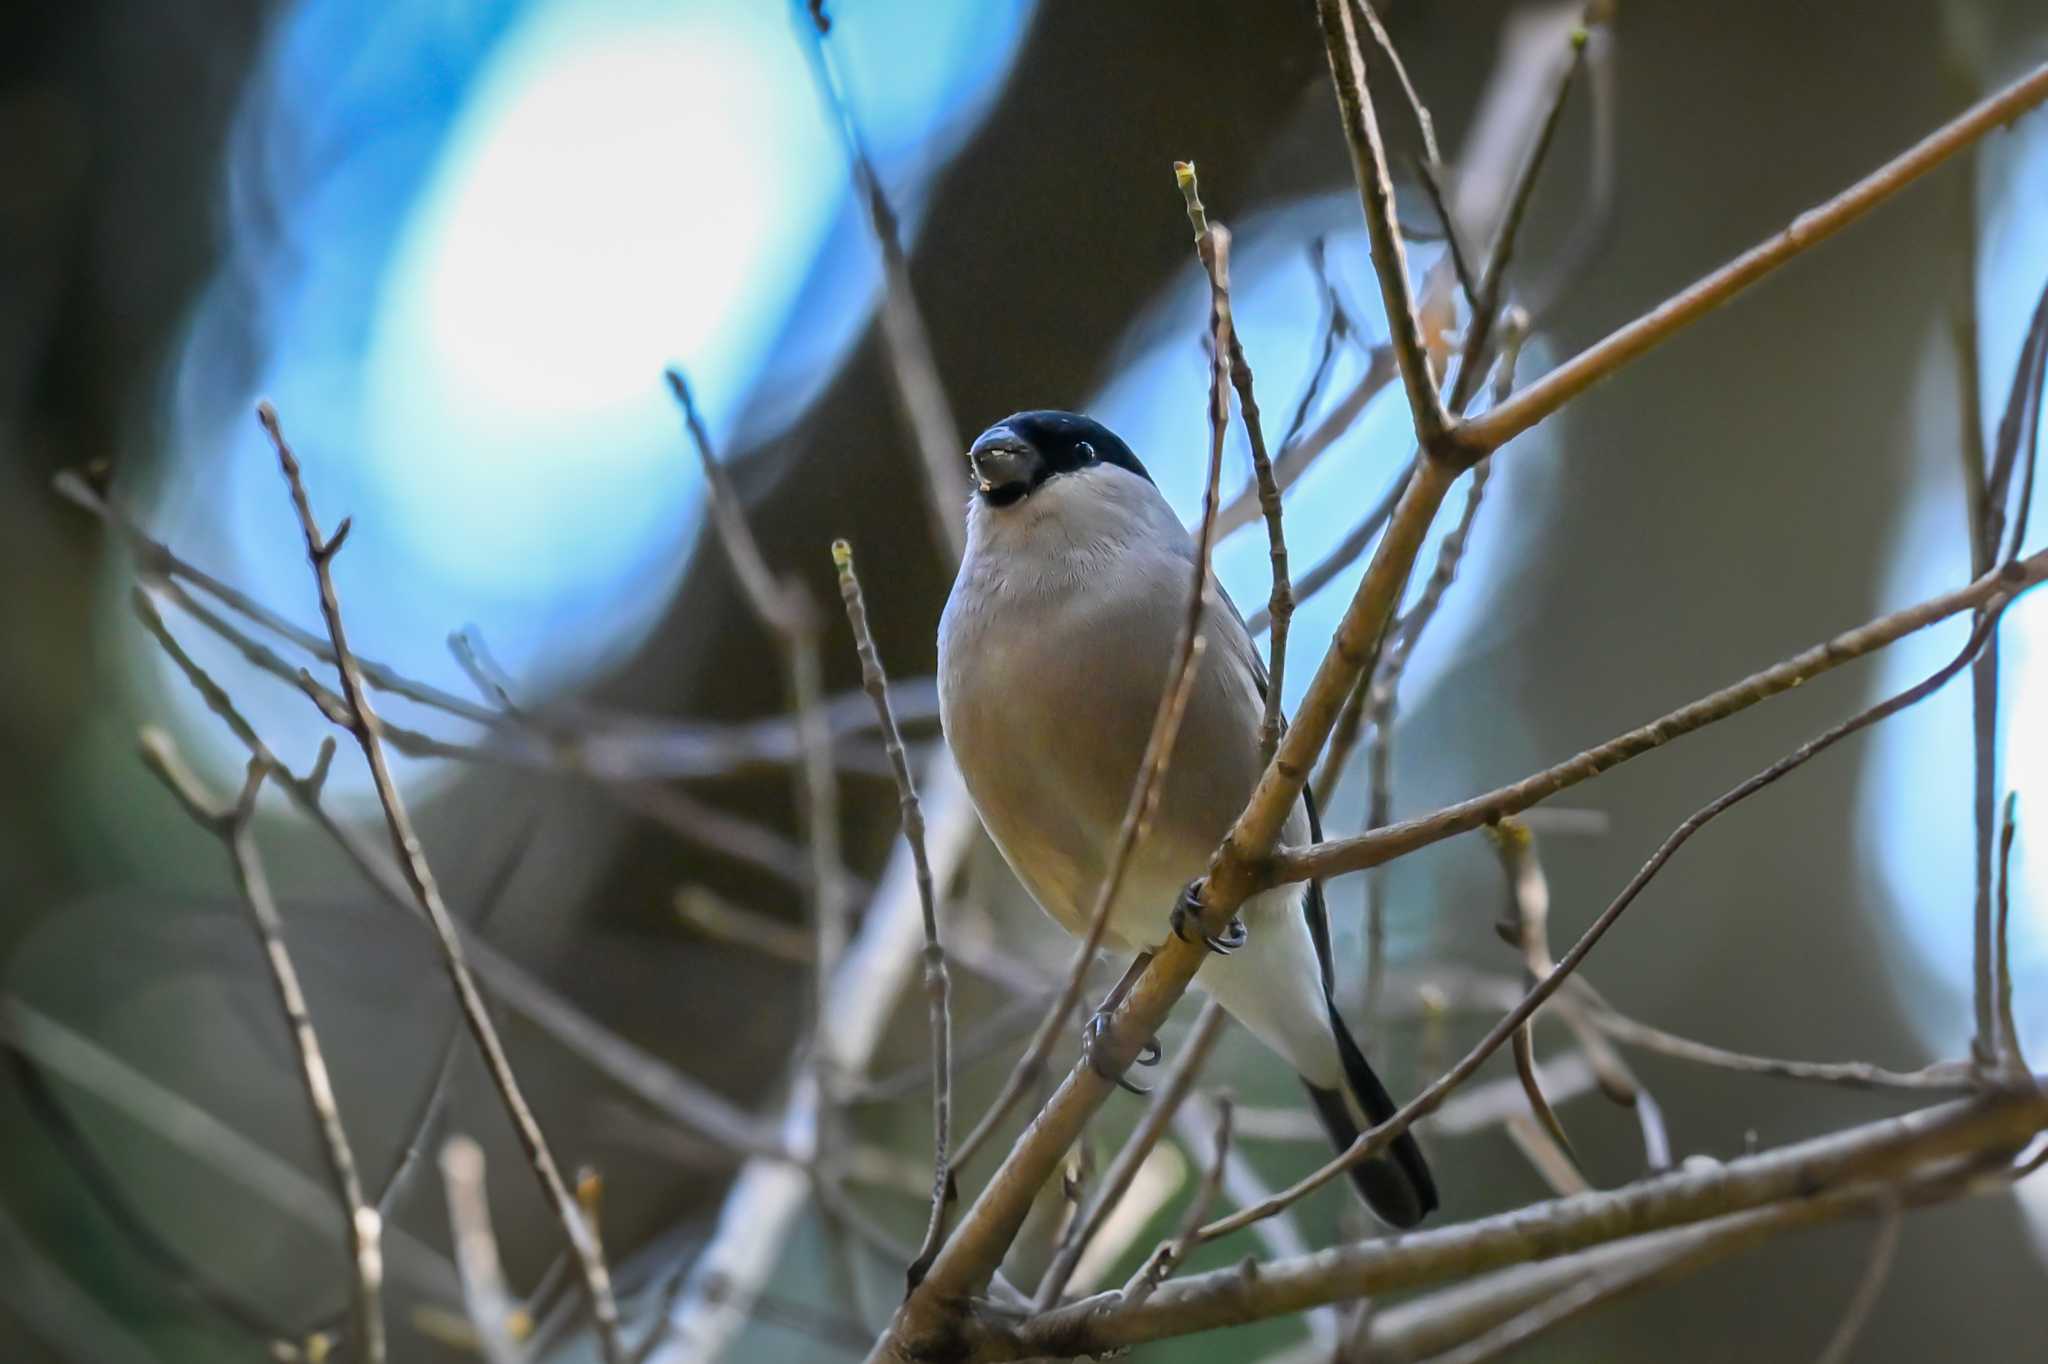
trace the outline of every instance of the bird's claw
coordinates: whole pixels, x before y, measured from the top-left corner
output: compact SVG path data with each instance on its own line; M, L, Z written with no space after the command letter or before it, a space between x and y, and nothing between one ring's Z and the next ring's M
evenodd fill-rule
M1113 1073L1102 1060L1100 1050L1110 1019L1108 1012L1098 1012L1089 1018L1082 1028L1082 1052L1089 1065L1096 1073L1129 1093L1140 1096L1150 1095L1150 1088L1133 1083L1119 1073ZM1135 1064L1147 1066L1156 1065L1161 1055L1161 1048L1155 1037L1147 1041L1135 1059Z
M1189 884L1183 891L1171 914L1170 926L1174 934L1183 941L1194 941L1190 931L1201 924L1202 908L1199 898L1202 884L1199 880ZM1248 938L1248 931L1240 918L1233 916L1218 935L1201 934L1201 939L1211 951L1221 955L1229 955L1244 945Z

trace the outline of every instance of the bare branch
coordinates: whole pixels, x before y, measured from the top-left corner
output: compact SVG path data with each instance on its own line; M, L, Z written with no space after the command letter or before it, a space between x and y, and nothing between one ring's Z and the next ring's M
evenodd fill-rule
M1244 1211L1203 1230L1214 1239L1306 1194L1357 1161L1374 1157L1416 1118L1432 1111L1453 1088L1462 1083L1553 995L1669 860L1696 832L1730 808L1772 784L1841 740L1927 698L1963 669L1990 636L2009 597L2003 597L1989 614L1981 617L1961 652L1928 678L1864 710L1810 740L1692 814L1670 834L1614 900L1596 918L1567 953L1461 1061L1384 1123L1361 1135L1347 1151L1276 1197L1272 1206Z
M1089 930L1073 962L1064 988L994 1103L961 1144L955 1160L955 1169L969 1160L1037 1078L1079 1000L1086 973L1103 940L1109 916L1135 848L1148 832L1206 641L1200 630L1212 586L1210 565L1229 400L1229 313L1211 308L1213 359L1209 404L1211 442L1204 502L1185 616L1161 700L1111 857L1089 917ZM1220 226L1209 230L1215 271L1227 281L1230 235ZM978 1254L1000 1253L1002 1246L982 1245ZM1001 1234L1003 1246L1014 1233L1014 1226ZM1029 1198L1014 1205L1019 1218Z
M1521 781L1424 816L1351 838L1328 841L1308 848L1281 848L1272 858L1268 884L1323 877L1367 868L1524 810L1553 795L1667 743L1788 690L1950 616L2009 600L2048 577L2048 550L1999 568L1965 587L1875 619Z
M1419 444L1426 450L1437 447L1451 422L1431 375L1416 315L1403 244L1395 214L1391 182L1350 5L1344 0L1318 0L1318 11L1334 87L1371 244L1371 253L1389 323L1391 343L1405 386Z
M259 405L258 417L275 448L299 522L333 650L353 735L364 754L399 864L411 894L430 922L459 1005L537 1177L578 1260L606 1364L625 1364L616 1303L599 1246L579 1211L521 1089L468 964L456 924L446 906L390 770L378 718L347 640L346 629L330 568L340 537L322 538L302 481L297 460L282 433L274 410L266 403Z
M1893 1071L1864 1062L1827 1063L1771 1058L1739 1053L1673 1034L1614 1011L1604 1000L1592 995L1594 1006L1585 1011L1590 1025L1625 1044L1687 1062L1738 1072L1864 1089L1888 1089L1957 1095L1972 1092L1977 1086L1969 1062L1943 1062L1910 1072ZM1587 988L1581 980L1576 994Z
M1835 1332L1815 1364L1848 1364L1856 1341L1878 1301L1888 1278L1898 1245L1902 1221L1901 1211L1895 1206L1886 1211L1880 1221L1867 1266Z
M1251 371L1231 311L1227 253L1219 253L1200 197L1194 163L1176 163L1175 172L1195 235L1196 248L1210 283L1214 335L1228 338L1228 363L1254 466L1259 505L1267 525L1271 568L1271 587L1266 616L1271 632L1264 711L1259 732L1262 761L1270 760L1283 726L1282 710L1288 633L1294 608L1284 532L1281 495L1265 439Z
M820 1L812 6L812 19L798 23L801 44L810 60L817 89L828 116L844 138L857 196L862 200L882 260L884 284L881 319L890 385L925 466L923 484L934 537L948 567L958 562L965 546L961 505L965 490L964 449L914 290L896 216L873 165L826 40L829 24Z
M1009 1331L990 1331L975 1359L986 1361L1091 1353L1273 1317L1328 1302L1410 1288L1757 1209L1769 1209L1778 1228L1868 1213L1915 1191L1895 1182L1962 1156L2016 1149L2048 1124L2048 1092L2029 1090L1989 1095L1880 1121L1758 1155L1673 1172L1614 1190L1545 1203L1453 1226L1340 1246L1301 1257L1203 1273L1169 1282L1144 1302L1126 1307L1115 1293L1063 1307ZM1937 1175L1934 1197L1963 1191Z
M1232 1100L1226 1095L1218 1095L1215 1104L1216 1113L1213 1156L1203 1180L1183 1217L1179 1231L1171 1241L1160 1245L1122 1290L1123 1301L1134 1306L1141 1303L1158 1288L1196 1245L1195 1235L1222 1188L1231 1145Z
M785 1156L765 1153L747 1162L730 1188L710 1240L692 1264L685 1282L647 1356L648 1364L683 1364L718 1357L771 1283L788 1227L813 1208L817 1188L806 1169ZM830 1042L838 1069L858 1074L876 1051L922 940L920 905L907 844L896 849L854 939L835 973L821 1032ZM943 885L961 866L978 832L976 818L952 763L936 757L926 768L919 788L927 819L927 844L936 882ZM797 1076L782 1118L777 1147L806 1161L816 1142L818 1101L815 1071L806 1067Z
M863 685L873 701L878 722L897 781L902 826L913 864L924 933L923 972L929 1015L933 1109L933 1173L932 1204L925 1239L913 1263L928 1263L942 1234L951 1181L951 1026L947 961L940 937L935 887L925 843L924 820L914 780L890 705L887 679L868 625L865 605L850 546L842 539L831 546L843 602L862 668Z
M471 1138L457 1135L445 1143L440 1160L457 1263L461 1272L470 1321L477 1333L477 1342L488 1364L522 1364L526 1356L512 1334L511 1323L518 1308L504 1281L485 1188L485 1161L481 1149Z
M1517 820L1505 819L1488 831L1507 883L1506 914L1502 925L1503 933L1522 955L1525 989L1554 969L1548 946L1549 888L1535 851L1533 834ZM1576 1159L1562 1125L1543 1093L1535 1073L1532 1023L1525 1023L1512 1038L1516 1068L1534 1115L1569 1160L1576 1166Z
M283 932L283 927L251 829L256 797L271 767L264 757L251 758L242 792L231 807L217 804L185 762L166 733L146 728L140 737L143 762L177 798L194 821L220 841L229 854L242 903L264 955L274 993L293 1040L309 1111L321 1136L330 1175L343 1208L350 1260L355 1276L353 1288L355 1339L360 1358L380 1364L387 1352L382 1307L382 1217L366 1199L353 1152L335 1098L327 1065Z
M1555 412L1573 397L1647 351L1797 255L1829 237L1951 157L2048 98L2048 64L1979 103L1847 190L1796 218L1786 228L1556 368L1500 406L1460 425L1453 440L1471 460L1495 449Z
M1197 1082L1227 1018L1219 1005L1210 1001L1199 1014L1171 1068L1151 1096L1148 1107L1111 1164L1077 1226L1041 1280L1036 1297L1039 1311L1057 1305L1085 1251L1129 1190L1132 1183Z
M2013 986L2009 945L2011 882L2011 857L2016 835L2017 792L2011 792L2006 797L1999 843L1998 892L1996 898L1992 956L1996 986L1996 1052L2002 1077L2012 1082L2022 1082L2028 1073L2013 1012Z

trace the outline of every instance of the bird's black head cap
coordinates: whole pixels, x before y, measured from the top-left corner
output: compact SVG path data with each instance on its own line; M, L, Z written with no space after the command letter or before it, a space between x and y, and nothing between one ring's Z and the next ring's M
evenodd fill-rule
M1150 482L1150 475L1125 442L1098 421L1075 413L1055 410L1035 410L1016 413L989 428L975 442L968 454L980 497L994 506L1008 506L1028 496L1051 478L1101 465L1117 466Z

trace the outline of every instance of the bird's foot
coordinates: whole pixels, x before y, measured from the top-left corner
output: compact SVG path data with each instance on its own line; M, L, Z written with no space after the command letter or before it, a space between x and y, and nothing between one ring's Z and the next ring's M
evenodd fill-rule
M1092 1014L1082 1027L1082 1054L1092 1069L1127 1092L1142 1096L1150 1093L1149 1088L1132 1083L1121 1074L1112 1072L1102 1058L1101 1050L1111 1018L1109 1009ZM1134 1060L1135 1064L1149 1067L1157 1064L1161 1057L1162 1051L1157 1038L1147 1040Z
M1193 941L1192 931L1199 928L1203 911L1199 898L1203 882L1196 880L1184 889L1171 914L1170 926L1175 936L1184 941ZM1248 931L1240 918L1233 916L1218 935L1201 934L1201 939L1212 951L1220 955L1228 955L1241 948L1248 939Z

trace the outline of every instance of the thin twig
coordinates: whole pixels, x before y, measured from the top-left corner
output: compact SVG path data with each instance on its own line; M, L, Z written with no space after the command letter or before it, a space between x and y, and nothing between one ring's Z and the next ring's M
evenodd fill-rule
M445 903L391 772L378 717L350 648L330 566L350 524L345 518L331 537L321 535L300 475L299 464L281 430L274 410L267 402L259 405L258 416L276 451L299 522L336 662L350 731L363 752L405 883L432 927L458 1003L527 1156L578 1261L606 1364L625 1364L617 1308L602 1255L565 1182L544 1135L527 1102L470 969L456 924Z
M883 266L882 329L890 386L924 464L923 488L935 543L949 567L959 561L965 542L961 503L966 484L957 424L939 374L933 347L915 293L896 215L876 171L826 39L829 27L820 4L797 4L796 26L827 115L844 139L857 197L862 201Z
M1894 1071L1863 1062L1816 1062L1756 1056L1730 1050L1674 1034L1619 1013L1597 996L1591 996L1593 1006L1585 1011L1589 1024L1624 1044L1686 1062L1731 1071L1860 1089L1886 1089L1956 1095L1972 1092L1977 1086L1969 1062L1941 1062L1911 1072Z
M1798 216L1781 231L1580 353L1515 395L1510 401L1460 425L1452 443L1461 448L1465 459L1476 460L1554 413L1570 399L1668 338L1795 256L1818 244L1996 128L2007 124L2048 97L2048 65L2043 65L2001 91L1983 100L1876 171L1824 203Z
M1975 867L1973 985L1976 1025L1971 1054L1984 1074L2014 1077L2023 1069L2015 1041L2000 1013L2000 1001L2007 991L2003 936L1994 923L1993 849L1997 834L1997 792L1999 781L1999 641L1995 634L1973 667L1973 820ZM2013 515L2013 558L2023 542L2033 487L2044 379L2048 379L2048 280L2044 283L2016 362L1998 431L1996 448L1979 489L1966 477L1966 499L1973 499L1972 565L1997 562L2006 524L2009 486L2025 445L2023 485Z
M1270 760L1281 733L1287 638L1294 609L1283 523L1283 509L1255 395L1253 375L1231 312L1230 289L1226 257L1215 250L1215 238L1199 196L1196 168L1192 161L1175 163L1176 176L1195 235L1196 250L1210 282L1214 334L1228 338L1228 364L1254 466L1259 503L1268 531L1271 584L1266 616L1271 631L1265 704L1259 731L1261 762Z
M1317 0L1327 58L1371 245L1372 257L1388 319L1390 339L1407 394L1419 445L1428 450L1437 447L1451 422L1431 375L1416 315L1404 249L1395 215L1391 182L1350 5L1344 0Z
M2048 577L2048 550L1999 568L1964 587L1870 621L1520 781L1426 815L1350 838L1331 840L1305 848L1277 849L1258 887L1363 870L1525 810L1554 795L1672 741L1800 685L1950 616L2007 601Z
M1087 972L1106 933L1108 920L1135 848L1149 830L1206 641L1200 630L1211 588L1210 570L1229 397L1229 314L1212 308L1213 363L1208 406L1211 440L1203 507L1187 604L1168 677L1113 850L1088 920L1089 929L1071 965L1064 988L993 1104L959 1146L954 1169L964 1166L1042 1073L1048 1056L1079 999ZM1215 268L1227 280L1230 236L1226 228L1210 229Z
M511 1323L518 1308L504 1281L485 1185L485 1160L481 1148L467 1136L456 1135L444 1145L440 1160L457 1263L461 1273L470 1322L476 1332L478 1346L489 1364L521 1364L526 1356L512 1334Z
M1058 1303L1084 1253L1127 1193L1141 1166L1145 1163L1195 1085L1221 1031L1226 1017L1220 1006L1211 1000L1201 1011L1167 1074L1152 1094L1145 1113L1116 1155L1076 1228L1042 1277L1037 1294L1037 1310L1046 1310Z
M1522 957L1525 989L1550 972L1554 966L1549 954L1547 928L1550 902L1548 883L1535 852L1533 834L1521 822L1508 818L1488 831L1507 883L1506 911L1501 930ZM1567 1158L1576 1166L1576 1157L1564 1128L1543 1093L1535 1073L1533 1049L1533 1020L1516 1031L1513 1041L1517 1073L1536 1118Z
M439 755L587 778L601 783L727 775L759 766L789 766L801 758L796 736L786 716L731 723L576 710L573 723L526 707L517 712L448 693L372 660L358 659L366 682L373 688L485 729L487 737L474 745L421 736ZM143 532L132 516L75 473L64 470L52 480L57 494L109 525L132 550L141 578L234 648L247 662L296 688L300 669L247 631L205 605L191 589L219 603L224 610L330 665L332 646L180 557L171 547ZM898 720L927 723L936 719L936 686L929 677L896 684ZM873 723L866 697L853 693L834 697L827 708L836 736L853 736ZM879 752L847 744L841 754L849 770L887 774ZM387 722L387 739L400 734Z
M890 706L887 678L872 636L850 546L842 539L831 546L843 601L861 665L863 684L873 702L884 743L896 776L902 828L913 862L924 931L923 978L927 997L931 1045L931 1079L933 1110L933 1173L932 1204L925 1237L914 1263L928 1264L942 1234L951 1178L951 1026L947 961L940 937L935 887L925 844L924 820L913 776Z
M142 761L174 795L193 821L220 841L229 853L240 898L264 955L274 993L293 1040L309 1111L321 1134L328 1170L343 1208L350 1260L355 1276L353 1289L355 1338L361 1358L380 1364L387 1349L381 1303L383 1274L382 1218L365 1196L355 1157L338 1109L328 1068L284 934L283 925L251 830L256 801L271 766L261 757L250 759L241 793L231 805L220 805L189 768L166 733L146 728L141 735Z
M1217 1096L1214 1105L1216 1112L1213 1155L1204 1177L1183 1217L1176 1237L1158 1247L1122 1290L1123 1302L1133 1306L1140 1304L1158 1288L1195 1246L1195 1233L1221 1192L1231 1146L1232 1099L1226 1094Z
M2028 1073L2013 1012L2013 985L2010 961L2009 938L2011 887L2011 856L2016 836L2017 792L2009 792L2005 801L1999 843L1998 881L1993 934L1993 956L1996 986L1996 1045L2002 1075L2014 1082L2023 1082Z
M755 616L774 638L783 657L795 727L803 757L797 773L795 795L810 872L810 907L815 944L812 983L813 1151L819 1155L841 1151L843 1116L830 1041L823 1025L833 977L848 940L848 903L841 868L837 778L831 754L831 736L822 718L823 689L816 611L796 580L778 581L767 563L724 468L717 458L684 373L672 367L666 375L706 478L713 519L722 547ZM837 1173L814 1163L810 1173L841 1296L851 1305L858 1302L858 1275L848 1237L853 1229L830 1185Z
M1816 1360L1816 1364L1848 1364L1856 1342L1882 1295L1898 1246L1903 1218L1898 1207L1893 1205L1881 1218L1864 1273L1830 1340Z

